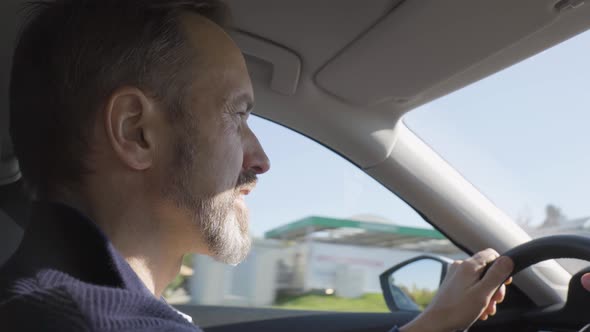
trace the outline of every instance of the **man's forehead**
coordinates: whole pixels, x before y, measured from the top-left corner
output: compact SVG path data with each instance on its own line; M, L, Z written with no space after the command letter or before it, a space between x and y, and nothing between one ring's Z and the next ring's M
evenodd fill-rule
M240 94L249 94L252 100L252 89L249 76L242 53L235 43L223 29L213 22L208 19L197 14L189 14L182 15L182 22L187 35L189 45L194 51L194 64L199 68L198 73L195 78L196 84L202 88L223 88L228 95L224 98L231 98L236 97Z
M193 13L186 13L181 16L181 22L186 33L189 45L196 50L196 53L207 62L218 60L232 61L240 62L242 58L240 50L227 33L220 26L208 19L200 15Z

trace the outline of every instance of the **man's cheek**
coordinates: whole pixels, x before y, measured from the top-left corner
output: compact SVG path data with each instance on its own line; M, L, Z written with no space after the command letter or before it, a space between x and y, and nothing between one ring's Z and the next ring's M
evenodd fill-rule
M241 173L244 160L244 155L241 146L241 141L237 140L232 140L231 144L225 147L227 152L223 162L227 172L230 173L227 175L233 176L235 181Z
M223 187L224 191L232 191L236 189L237 182L239 177L241 173L241 160L233 159L225 159L219 167L215 169L213 174L217 177L221 187Z

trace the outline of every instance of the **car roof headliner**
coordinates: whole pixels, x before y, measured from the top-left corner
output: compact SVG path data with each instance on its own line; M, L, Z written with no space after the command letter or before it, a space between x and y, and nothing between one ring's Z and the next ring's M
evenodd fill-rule
M556 0L459 0L453 1L423 0L419 1L385 0L362 1L348 0L300 0L296 1L256 0L228 0L233 11L236 41L246 54L256 93L256 114L296 130L324 144L363 168L376 166L388 157L395 139L394 125L405 112L489 75L588 29L590 25L590 6L586 5L574 9L556 10ZM0 50L0 127L2 135L2 154L5 159L11 152L8 136L8 81L12 49L18 29L18 10L24 1L5 0L0 5L2 27L0 34L3 46Z

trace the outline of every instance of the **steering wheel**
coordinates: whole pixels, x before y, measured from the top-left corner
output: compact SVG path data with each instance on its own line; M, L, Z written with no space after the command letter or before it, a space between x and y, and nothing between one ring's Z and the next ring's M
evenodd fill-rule
M543 307L532 307L524 306L523 311L517 310L507 311L500 321L496 320L500 325L510 320L539 327L537 330L548 330L561 329L566 326L570 330L577 329L589 323L586 309L590 303L590 292L583 288L580 278L585 273L590 273L590 266L573 275L569 283L567 301ZM543 261L551 259L566 258L582 259L590 262L590 237L571 235L555 235L532 240L509 250L502 255L513 259L514 265L512 275L516 274L526 268ZM444 257L429 255L420 255L390 268L384 272L379 277L385 301L391 311L417 311L414 307L406 305L401 289L393 284L392 277L395 272L408 265L421 260L432 260L442 264L441 281L445 278L452 260ZM481 276L483 277L492 264L488 264ZM581 330L590 332L587 325ZM496 324L490 321L486 323Z
M570 258L585 260L590 262L590 237L574 235L555 235L535 239L511 249L504 253L503 255L511 258L514 263L513 275L532 265L549 259ZM590 299L590 292L583 288L579 279L582 274L590 272L590 268L586 268L572 276L569 285L567 300L565 304L556 308L549 308L540 310L536 313L531 314L530 317L535 317L549 322L559 320L563 322L572 322L580 319L580 309L588 306ZM590 331L589 323L581 331ZM486 272L491 265L486 266Z
M503 254L503 256L508 256L514 261L514 269L512 274L515 274L530 266L543 261L551 259L566 258L572 258L590 261L590 237L579 236L575 235L554 235L535 239L511 249Z

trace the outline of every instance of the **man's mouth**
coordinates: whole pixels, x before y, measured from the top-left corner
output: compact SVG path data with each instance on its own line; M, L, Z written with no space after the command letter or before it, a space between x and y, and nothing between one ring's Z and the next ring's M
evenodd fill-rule
M249 194L254 188L254 185L250 185L252 186L248 186L240 188L239 191L240 196L245 196Z
M240 174L240 175L237 180L236 188L237 188L240 195L247 195L253 190L257 183L257 177L255 173L251 172L247 172Z

